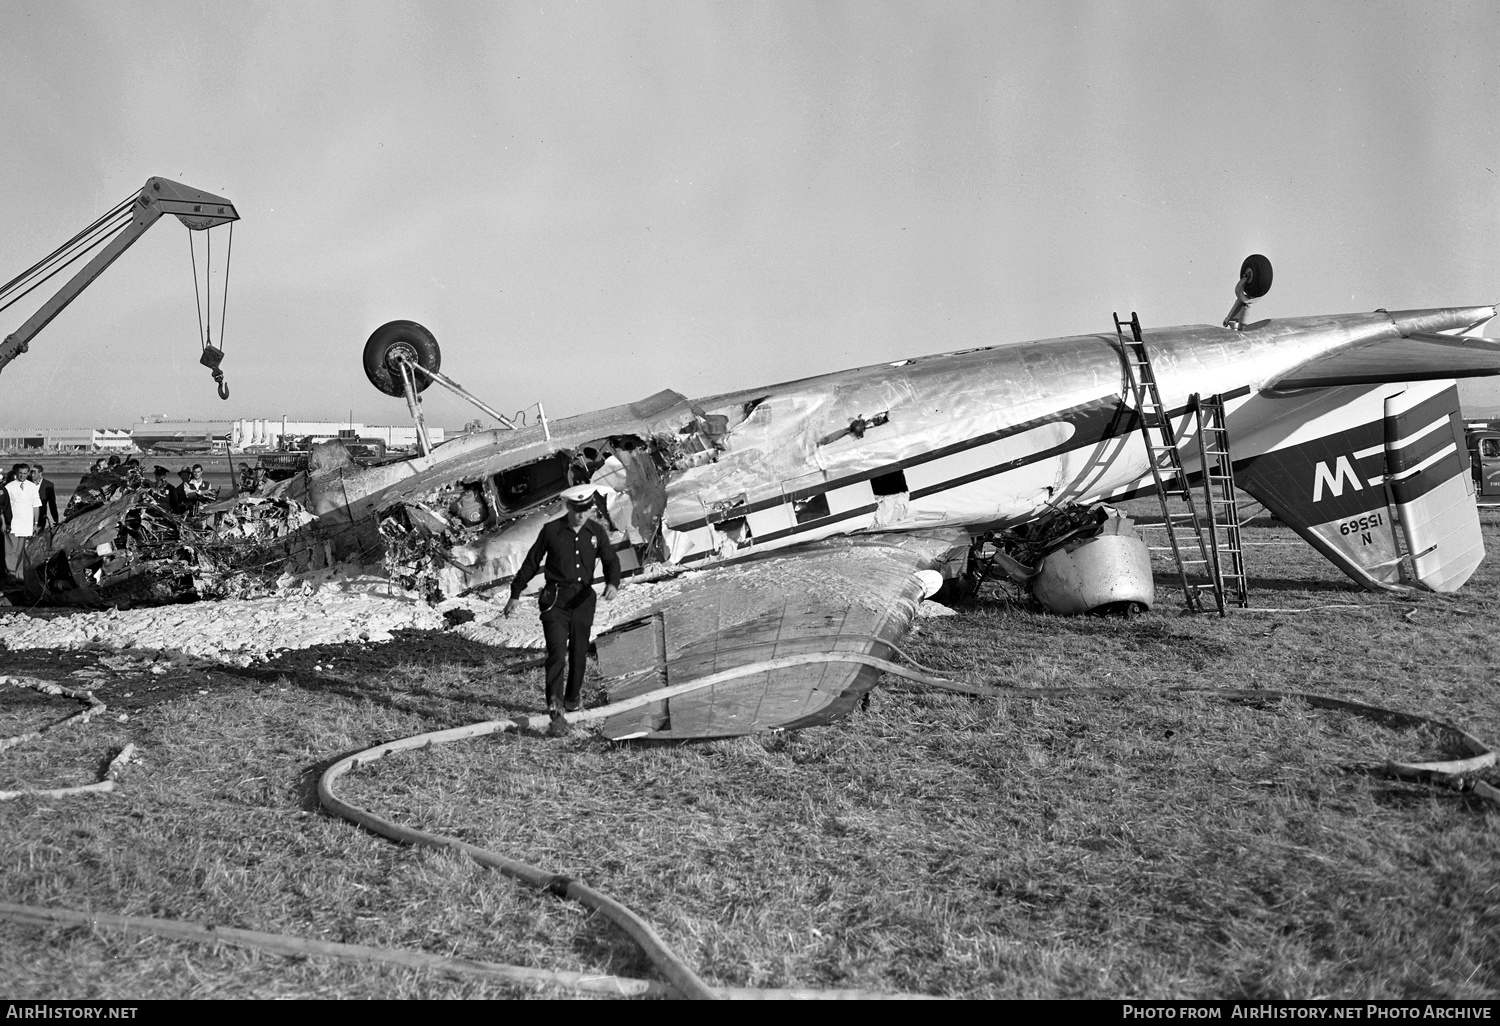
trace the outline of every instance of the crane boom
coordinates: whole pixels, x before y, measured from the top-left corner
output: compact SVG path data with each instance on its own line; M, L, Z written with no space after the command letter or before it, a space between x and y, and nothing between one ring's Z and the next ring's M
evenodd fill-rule
M191 230L202 230L240 219L229 200L159 177L152 177L147 181L131 204L132 216L130 221L118 234L14 332L0 342L0 371L17 356L28 350L30 340L55 317L163 215L174 214Z

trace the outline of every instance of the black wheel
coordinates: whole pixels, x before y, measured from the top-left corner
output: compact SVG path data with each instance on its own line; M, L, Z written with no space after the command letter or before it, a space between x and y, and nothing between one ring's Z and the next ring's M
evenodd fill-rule
M363 360L367 378L381 392L396 397L404 397L403 381L397 358L402 357L427 369L440 370L440 350L434 335L420 324L407 320L397 320L385 324L376 329L369 338L364 349ZM419 373L415 375L418 392L431 385L431 379Z
M1271 262L1263 255L1255 254L1246 258L1241 267L1241 279L1245 282L1244 289L1246 296L1252 299L1257 299L1265 295L1270 289L1273 277Z

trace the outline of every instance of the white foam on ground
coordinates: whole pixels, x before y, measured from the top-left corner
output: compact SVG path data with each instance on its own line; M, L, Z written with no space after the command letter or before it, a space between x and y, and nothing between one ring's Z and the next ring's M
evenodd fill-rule
M405 628L440 628L446 625L441 613L426 604L405 599L335 593L212 602L128 610L82 611L47 619L12 613L0 617L0 643L13 650L44 648L75 649L93 646L173 652L242 667L286 649L300 649L318 645L390 640L392 631Z
M99 646L174 653L243 667L281 652L321 645L387 641L399 629L441 629L450 625L443 613L466 608L476 619L453 628L456 634L482 644L514 648L544 649L535 593L522 598L520 607L509 620L501 616L509 593L502 591L498 598L463 597L447 600L435 607L380 576L343 568L282 581L282 593L272 598L202 602L142 609L77 611L47 618L0 610L0 649L76 649ZM670 581L636 584L621 590L613 602L598 602L595 633L637 617L642 609L677 590Z
M80 611L45 618L0 611L0 646L12 649L74 649L99 646L176 653L242 667L280 652L321 645L387 641L399 629L440 629L450 626L443 613L462 609L473 613L475 619L452 628L455 634L474 642L497 647L544 650L536 594L524 595L512 618L501 615L509 593L503 590L492 597L465 596L431 606L383 576L365 573L356 567L340 567L280 581L281 593L274 597L206 602L128 610ZM858 588L846 595L820 572L793 562L768 562L707 572L731 575L745 583L766 582L831 601L859 603L873 601ZM613 602L597 602L594 634L637 618L657 603L674 599L681 591L680 581L671 577L652 581L634 581L620 590ZM927 601L918 615L942 615L952 612Z

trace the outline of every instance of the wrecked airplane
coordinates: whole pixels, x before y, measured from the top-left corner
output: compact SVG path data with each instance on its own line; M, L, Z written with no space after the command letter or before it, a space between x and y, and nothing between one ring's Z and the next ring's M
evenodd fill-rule
M1138 610L1151 604L1149 560L1129 524L1098 506L1157 491L1138 400L1131 396L1125 337L1117 331L920 357L693 400L669 390L611 409L528 425L512 424L441 373L436 339L412 321L377 328L365 347L364 368L375 387L407 401L422 432L420 392L435 380L472 401L504 426L462 437L400 462L361 467L337 443L315 446L306 471L274 487L274 497L316 519L276 541L309 567L343 559L385 565L393 578L432 599L484 591L510 581L543 523L559 514L562 489L590 483L627 578L657 580L691 570L641 623L654 623L645 673L654 680L810 649L876 651L901 636L933 570L952 581L977 557L1057 611ZM1180 442L1193 439L1195 396L1222 396L1238 484L1362 586L1457 589L1483 556L1453 377L1500 373L1500 344L1460 335L1495 316L1494 305L1244 322L1249 304L1269 287L1269 262L1254 256L1242 267L1234 308L1222 327L1200 325L1144 331L1162 403ZM709 736L811 722L834 713L874 681L869 666L820 664L735 681L605 729L610 736ZM1189 477L1203 470L1189 453L1182 462ZM601 638L601 658L624 637Z
M317 519L294 501L282 496L240 495L222 500L207 494L190 501L160 480L148 483L133 460L123 465L85 475L67 506L62 523L37 535L29 544L23 594L29 603L92 607L150 605L202 599L249 598L270 594L285 575L327 560L307 530Z

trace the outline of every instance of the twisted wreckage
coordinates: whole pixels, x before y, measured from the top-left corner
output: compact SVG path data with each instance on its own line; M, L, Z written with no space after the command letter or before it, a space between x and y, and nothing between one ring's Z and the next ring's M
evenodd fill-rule
M283 496L246 494L220 500L186 501L164 485L147 483L133 461L85 475L67 506L61 524L29 540L25 592L30 602L83 606L159 604L194 599L249 598L269 594L286 574L313 566L314 543L301 535L317 521L302 505Z
M160 562L178 576L158 593L218 595L267 585L276 574L348 560L385 564L393 578L433 599L484 590L509 581L566 486L590 482L628 578L675 578L643 618L599 638L600 659L614 700L677 679L803 651L880 653L904 633L920 597L965 572L972 552L1061 612L1152 604L1149 563L1128 525L1098 504L1154 491L1154 480L1116 333L1077 336L923 357L693 400L670 390L600 412L465 435L407 460L362 468L337 443L317 446L306 470L264 495L206 505L165 526L133 490L65 522L38 585L55 594L107 601L122 567ZM1500 344L1459 334L1493 318L1495 306L1477 306L1243 322L1247 306L1269 285L1269 263L1254 257L1243 270L1226 326L1195 325L1144 332L1161 396L1180 438L1192 437L1191 398L1199 394L1223 396L1238 483L1362 586L1457 589L1483 557L1453 377L1500 373ZM874 681L868 666L821 663L763 673L657 705L605 726L608 736L702 737L821 722L850 706ZM437 342L420 325L400 320L375 331L365 349L365 368L375 386L406 399L420 420L419 392L435 379L468 396L440 372ZM1089 545L1119 549L1118 580L1076 579ZM1055 579L1048 599L1048 565L1075 568Z

